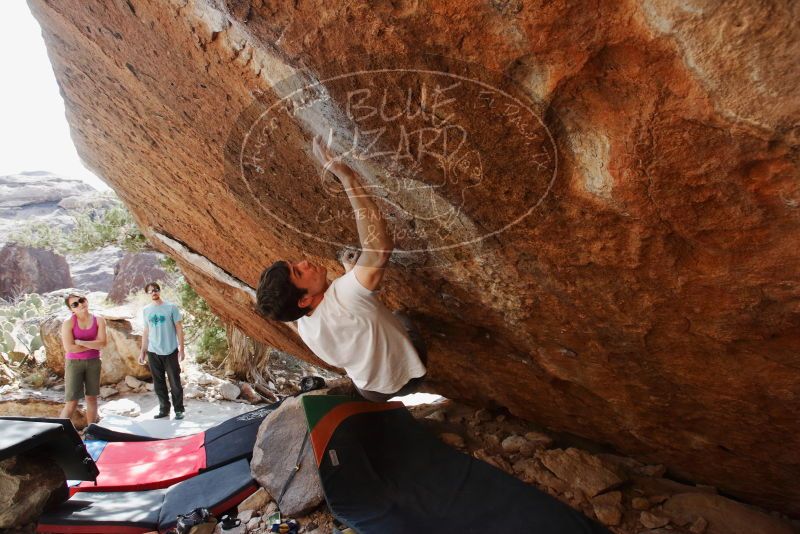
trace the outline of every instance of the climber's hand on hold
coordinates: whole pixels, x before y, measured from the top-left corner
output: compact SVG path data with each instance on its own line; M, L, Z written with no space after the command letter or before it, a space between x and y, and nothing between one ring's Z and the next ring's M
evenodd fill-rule
M324 170L329 171L335 175L343 185L347 188L354 177L354 171L339 157L332 152L329 147L324 144L321 136L315 136L312 145L312 151L315 157L322 165Z

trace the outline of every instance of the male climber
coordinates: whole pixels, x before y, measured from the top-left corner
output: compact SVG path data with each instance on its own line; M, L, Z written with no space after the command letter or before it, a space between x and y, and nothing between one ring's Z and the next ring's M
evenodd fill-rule
M269 318L286 322L296 321L301 338L318 357L331 365L344 369L363 398L375 402L382 402L394 396L415 392L426 374L424 345L408 319L391 313L374 295L381 282L394 245L379 209L364 189L357 173L322 144L321 137L313 140L313 153L326 170L331 171L343 185L355 214L361 251L354 266L345 262L346 274L330 282L325 268L305 260L300 262L276 261L262 273L257 291L257 305L260 312Z

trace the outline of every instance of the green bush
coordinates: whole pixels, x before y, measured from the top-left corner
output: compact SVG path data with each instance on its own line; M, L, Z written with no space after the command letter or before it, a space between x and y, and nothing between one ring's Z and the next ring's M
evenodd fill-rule
M220 365L225 359L227 355L228 349L227 337L225 328L221 326L215 326L204 329L201 334L198 343L197 361L200 363L210 363L216 366Z
M67 232L43 222L30 223L11 236L10 240L26 246L48 249L61 254L86 252L110 245L116 245L126 250L136 252L147 248L146 240L136 224L132 216L124 206L120 204L103 211L93 210L75 211L70 214L75 223L74 228Z
M228 345L225 327L217 316L212 311L204 299L198 295L185 279L181 278L177 290L179 300L184 316L184 324L188 337L198 340L197 362L202 363L211 363L218 366L225 360L228 350Z

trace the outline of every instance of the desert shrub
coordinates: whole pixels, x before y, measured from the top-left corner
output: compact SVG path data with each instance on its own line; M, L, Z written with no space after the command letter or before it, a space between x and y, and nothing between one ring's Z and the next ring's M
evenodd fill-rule
M126 250L137 252L143 250L146 245L146 241L129 211L123 205L116 205L103 212L89 211L79 212L72 216L76 224L69 236L69 240L72 244L70 252L85 252L111 245L116 245Z
M121 203L104 210L91 209L87 210L76 210L70 213L75 226L66 232L60 228L52 226L45 222L33 222L26 225L11 236L10 240L27 246L47 249L62 254L87 252L110 245L116 245L126 250L136 252L147 248L147 243L129 211Z
M221 321L212 311L205 300L199 295L195 291L182 276L177 286L178 297L184 316L184 324L187 337L193 340L197 340L197 355L196 360L200 363L210 363L214 365L219 365L225 360L228 350L228 345L225 326Z
M228 347L226 331L222 325L205 328L202 332L198 342L197 361L200 363L210 363L218 367L225 359L228 352Z

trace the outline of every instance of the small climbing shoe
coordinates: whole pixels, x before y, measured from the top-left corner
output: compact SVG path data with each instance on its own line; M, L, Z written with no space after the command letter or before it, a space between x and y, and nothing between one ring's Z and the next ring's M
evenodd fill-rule
M155 420L156 419L159 419L164 418L169 416L169 413L160 412L153 416Z
M176 420L180 420L184 419L184 412L175 412L175 418Z

